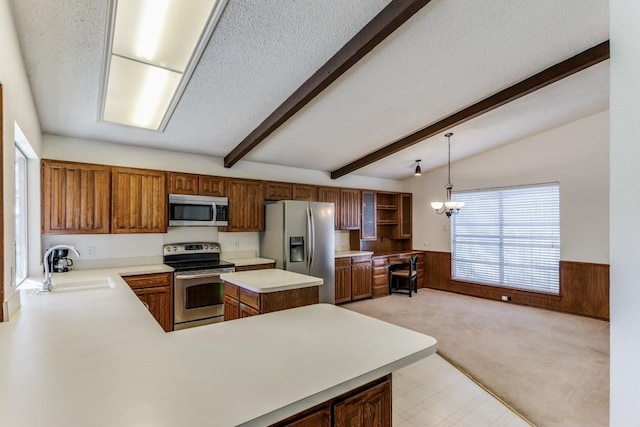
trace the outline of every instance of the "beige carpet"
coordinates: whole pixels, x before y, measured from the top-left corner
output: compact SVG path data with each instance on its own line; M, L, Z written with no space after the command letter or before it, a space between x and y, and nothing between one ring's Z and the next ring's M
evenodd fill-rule
M397 295L347 304L343 307L433 336L438 340L438 352L468 373L484 386L535 424L541 426L607 426L609 418L609 323L599 320L428 289L423 289L412 297Z

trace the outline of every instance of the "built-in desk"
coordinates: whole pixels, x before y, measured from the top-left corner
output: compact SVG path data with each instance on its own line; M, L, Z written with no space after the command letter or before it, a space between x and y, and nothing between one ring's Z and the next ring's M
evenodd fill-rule
M408 262L414 254L418 255L417 265L418 279L417 287L421 288L425 287L425 270L424 253L421 251L403 251L399 252L384 252L374 253L373 258L373 298L380 297L389 295L389 265Z

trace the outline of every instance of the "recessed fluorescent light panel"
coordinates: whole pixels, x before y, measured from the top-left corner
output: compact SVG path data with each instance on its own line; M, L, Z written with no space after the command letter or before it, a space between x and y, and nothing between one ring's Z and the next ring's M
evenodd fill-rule
M103 87L99 120L158 131L164 130L222 14L228 0L111 0L103 76Z

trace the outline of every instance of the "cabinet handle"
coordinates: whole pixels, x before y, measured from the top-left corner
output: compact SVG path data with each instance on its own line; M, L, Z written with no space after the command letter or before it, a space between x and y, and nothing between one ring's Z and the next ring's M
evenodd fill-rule
M150 307L148 303L144 301L141 301L142 303L146 308L146 309L150 311Z

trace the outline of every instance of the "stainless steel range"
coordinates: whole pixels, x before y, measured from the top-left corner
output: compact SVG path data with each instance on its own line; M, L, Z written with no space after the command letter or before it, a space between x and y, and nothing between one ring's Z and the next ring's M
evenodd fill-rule
M193 243L176 243L163 246L163 262L174 269L174 329L176 330L223 321L223 312L224 286L219 274L235 271L234 264L226 262L220 259L220 244L213 242L195 242Z

